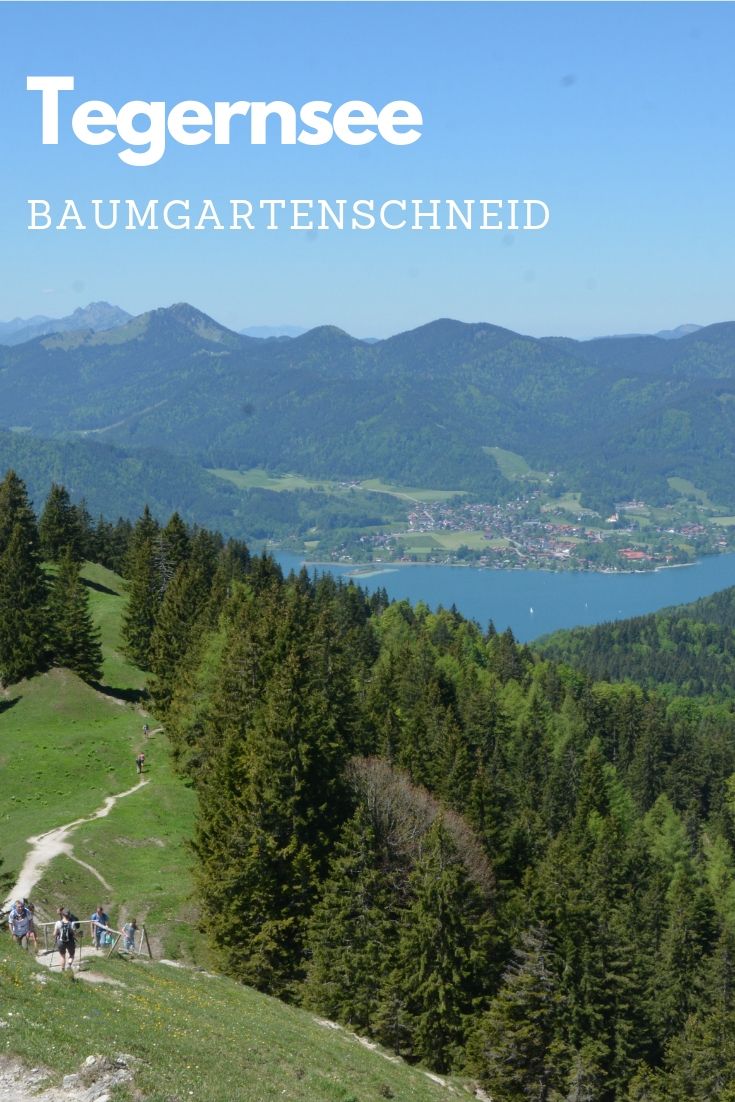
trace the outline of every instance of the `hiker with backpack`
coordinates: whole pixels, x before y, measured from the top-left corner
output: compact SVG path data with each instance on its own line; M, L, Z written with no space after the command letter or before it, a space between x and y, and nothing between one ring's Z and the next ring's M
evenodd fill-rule
M76 946L76 933L70 912L64 909L59 920L55 923L54 932L55 945L61 957L61 971L65 972L68 960L70 972L72 968Z
M31 912L22 900L17 900L14 905L10 913L8 921L10 930L17 945L27 948L30 936L33 931L33 917Z
M140 774L143 772L143 768L145 760L145 753L139 753L136 757L136 761L137 773Z

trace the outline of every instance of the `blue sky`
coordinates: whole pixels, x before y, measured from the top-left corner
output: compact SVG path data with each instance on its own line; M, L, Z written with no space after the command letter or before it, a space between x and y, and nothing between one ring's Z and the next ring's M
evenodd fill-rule
M703 324L734 318L735 261L734 6L714 3L349 3L56 3L0 4L0 141L0 319L42 313L59 316L91 300L106 299L135 312L185 299L232 327L267 324L336 324L359 336L383 336L443 316L492 322L535 335L556 333L582 337L615 332L650 331L691 321ZM57 148L40 144L40 97L24 90L27 74L74 74L77 83L69 103L101 98L118 107L129 99L199 100L284 99L297 105L309 100L413 100L424 114L423 138L413 146L252 147L245 142L170 149L158 164L142 170L121 164L113 146L86 147L65 132ZM228 197L539 197L551 206L551 224L543 233L171 233L27 232L26 198L125 198Z

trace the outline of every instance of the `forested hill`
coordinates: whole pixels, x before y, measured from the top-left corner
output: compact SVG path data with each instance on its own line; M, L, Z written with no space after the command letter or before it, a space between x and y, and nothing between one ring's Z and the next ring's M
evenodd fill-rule
M255 542L349 528L389 523L405 513L396 497L354 489L335 498L309 489L282 493L261 488L241 489L201 468L193 459L164 452L159 448L124 449L90 439L46 440L25 433L0 431L0 471L9 468L21 470L32 500L41 504L55 483L63 483L77 502L83 501L91 515L135 520L140 511L141 498L147 502L154 516L164 519L177 511L187 523L214 528L223 534Z
M200 797L195 850L204 923L223 968L240 979L334 1017L439 1070L469 1067L498 1102L526 1099L661 1102L722 1099L722 1083L735 1084L735 719L730 708L666 701L637 687L597 683L541 660L506 633L484 632L455 613L389 603L326 579L281 578L260 560L242 588L232 592L216 628L186 630L173 663L151 653L152 685L181 767ZM160 606L157 623L172 637L182 599L172 591Z
M168 735L178 768L198 796L194 843L200 921L220 968L241 981L331 1017L436 1070L469 1069L496 1102L685 1102L724 1102L735 1085L735 718L730 705L664 698L635 686L596 682L518 646L509 631L484 630L450 610L433 612L303 572L285 579L273 561L172 518L163 529L146 510L132 528L80 530L81 514L58 486L37 526L21 481L11 472L0 486L0 677L7 685L58 660L77 661L67 610L85 621L76 561L89 536L88 553L114 552L126 572L128 599L122 630L127 654L149 673L150 702ZM61 562L50 590L41 565L41 553ZM86 632L85 658L94 657L94 633Z
M4 427L24 427L38 434L89 433L124 447L154 445L207 466L291 470L319 478L381 478L409 485L467 489L489 497L512 496L512 490L486 449L498 446L521 454L536 469L557 471L559 483L584 491L587 502L606 508L612 501L640 497L657 504L669 500L668 476L686 477L721 503L735 503L735 322L709 326L673 341L652 337L608 338L583 342L562 338L533 339L493 325L441 320L383 341L363 343L332 327L318 328L291 340L259 340L233 333L186 304L147 313L107 332L59 334L0 350L0 382Z
M560 631L536 644L541 653L554 660L567 662L585 671L593 678L618 681L629 679L651 688L656 687L670 695L709 695L726 700L735 700L735 586L708 597L644 616L588 627Z

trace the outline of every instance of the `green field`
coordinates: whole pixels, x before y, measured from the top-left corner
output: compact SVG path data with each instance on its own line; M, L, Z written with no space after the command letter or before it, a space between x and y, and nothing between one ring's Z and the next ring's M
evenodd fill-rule
M693 498L699 503L706 508L716 510L719 508L716 504L712 502L707 493L697 487L689 480L678 477L669 477L667 481L670 488L680 495Z
M494 458L503 476L511 481L518 480L525 480L541 482L549 482L549 476L545 472L532 469L523 456L517 453L495 446L486 446L481 450Z
M259 468L253 468L246 471L240 471L228 469L210 469L209 473L228 481L240 489L262 488L278 492L315 489L327 493L335 493L340 492L337 483L321 480L312 480L297 474L277 475L269 475L266 471Z
M0 763L7 788L0 808L1 854L7 871L18 873L28 847L26 839L95 812L107 797L128 790L138 782L133 757L143 747L142 726L148 717L136 700L145 676L128 662L120 649L119 630L124 597L122 579L101 567L86 565L82 575L92 584L90 605L101 632L104 660L103 689L99 692L68 671L58 668L10 688L0 700L0 729L3 733ZM48 867L32 897L48 915L64 901L79 915L88 915L102 901L114 921L132 915L149 924L157 945L169 952L194 953L202 938L193 931L187 839L191 837L195 796L172 771L164 734L156 733L145 745L148 786L117 803L108 817L78 827L71 836L75 857L94 867L113 890L107 893L97 878L66 856L56 858Z
M135 1083L113 1089L115 1102L146 1098L147 1102L266 1102L275 1099L297 1102L369 1102L392 1098L400 1102L437 1102L466 1093L458 1080L445 1084L430 1079L422 1070L361 1044L354 1035L227 979L159 964L130 963L121 959L95 963L95 972L108 982L93 985L46 972L7 941L0 952L0 985L2 989L3 1053L19 1056L27 1066L49 1068L52 1083L58 1083L62 1075L76 1072L91 1053L113 1058L120 1052L132 1055Z
M360 489L387 494L412 501L430 503L446 501L457 496L464 496L466 491L457 490L431 489L399 485L384 482L379 479L368 479L360 482Z
M453 551L465 546L473 550L487 550L489 543L482 531L448 531L436 533L436 539L441 547Z
M262 488L279 492L311 489L334 495L347 493L354 489L385 494L413 502L418 501L427 503L442 502L467 492L459 490L429 489L388 483L376 478L358 481L348 484L334 480L320 479L311 479L295 473L284 475L272 475L260 468L253 468L246 471L221 469L210 469L209 473L231 482L240 489Z
M556 510L562 510L571 514L574 516L591 515L592 511L582 506L580 502L581 492L566 492L558 498L551 499L546 505L542 506L543 512L552 512Z
M712 518L712 523L719 526L726 527L731 527L735 526L735 516L719 516Z

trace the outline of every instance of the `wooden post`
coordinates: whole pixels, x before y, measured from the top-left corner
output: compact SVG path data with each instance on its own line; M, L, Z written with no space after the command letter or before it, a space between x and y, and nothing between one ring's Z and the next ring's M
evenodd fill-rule
M117 946L119 942L122 935L118 933L107 955L107 960L111 957Z
M141 945L144 938L148 953L150 959L153 959L153 955L151 949L145 925L142 928Z

